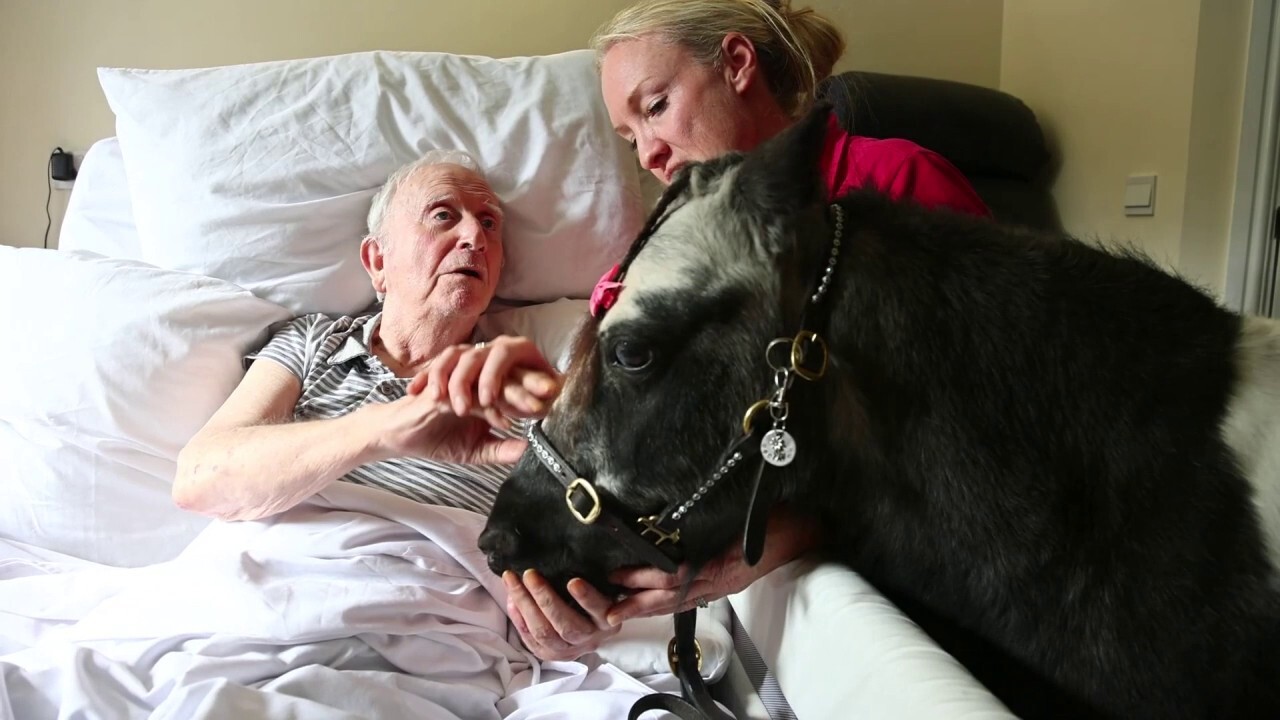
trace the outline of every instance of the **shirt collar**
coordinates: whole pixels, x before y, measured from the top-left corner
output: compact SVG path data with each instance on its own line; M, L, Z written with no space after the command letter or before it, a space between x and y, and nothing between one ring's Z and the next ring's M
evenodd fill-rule
M338 365L359 358L373 356L372 348L374 333L381 323L382 311L369 315L358 317L353 321L352 326L344 332L345 336L339 346L330 356L326 362L330 365ZM472 330L471 342L479 342L481 338L479 328Z
M330 365L338 365L357 358L371 356L374 333L379 325L382 313L377 313L355 319L351 327L346 331L345 336L339 346L330 356L326 362Z

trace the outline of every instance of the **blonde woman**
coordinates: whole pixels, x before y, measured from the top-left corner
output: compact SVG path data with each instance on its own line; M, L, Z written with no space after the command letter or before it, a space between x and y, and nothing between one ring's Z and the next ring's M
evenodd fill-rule
M818 83L827 78L846 47L839 30L811 9L795 9L785 0L646 0L627 8L598 30L592 42L600 71L603 97L618 134L634 146L642 165L666 185L683 164L709 159L730 151L747 151L780 132L812 108ZM770 520L764 558L754 567L744 564L739 547L701 570L685 595L682 590L687 570L673 576L653 568L624 570L613 580L635 592L616 604L580 579L569 582L569 590L587 612L586 616L563 603L546 581L531 570L523 579L507 573L508 611L527 643L546 659L570 659L594 647L626 618L667 614L734 593L814 546L810 531L779 510ZM874 186L894 198L961 212L991 214L961 173L941 156L904 139L871 139L848 134L833 115L829 120L822 172L832 198L858 187Z

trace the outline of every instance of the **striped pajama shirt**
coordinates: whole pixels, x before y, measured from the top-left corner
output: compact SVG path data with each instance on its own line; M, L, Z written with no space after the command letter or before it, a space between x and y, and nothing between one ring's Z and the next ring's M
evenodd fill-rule
M397 378L371 351L373 335L382 315L378 312L352 317L333 318L320 314L303 315L280 328L260 351L246 357L246 363L264 359L276 362L300 379L303 388L294 410L295 421L337 418L368 404L390 402L405 396L409 378ZM487 515L499 488L512 467L504 465L468 465L415 458L398 458L360 466L339 480L381 489L422 503L456 507Z

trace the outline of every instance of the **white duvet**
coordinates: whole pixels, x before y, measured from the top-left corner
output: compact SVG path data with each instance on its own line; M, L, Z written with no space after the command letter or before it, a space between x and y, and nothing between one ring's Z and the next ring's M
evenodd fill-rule
M44 718L316 718L618 718L651 687L592 655L580 662L538 663L523 647L503 612L505 593L474 544L485 518L465 511L421 505L366 488L339 483L304 505L265 521L211 524L176 560L143 568L115 568L69 559L18 543L0 540L0 717L33 720ZM670 688L670 676L652 676L645 681Z

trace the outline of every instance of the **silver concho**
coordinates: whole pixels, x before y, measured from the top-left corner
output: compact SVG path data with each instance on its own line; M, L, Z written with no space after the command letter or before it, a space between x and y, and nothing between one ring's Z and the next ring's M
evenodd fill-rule
M772 465L781 467L789 464L794 459L796 451L796 445L793 437L783 429L773 429L765 434L761 442L761 454L764 460Z

